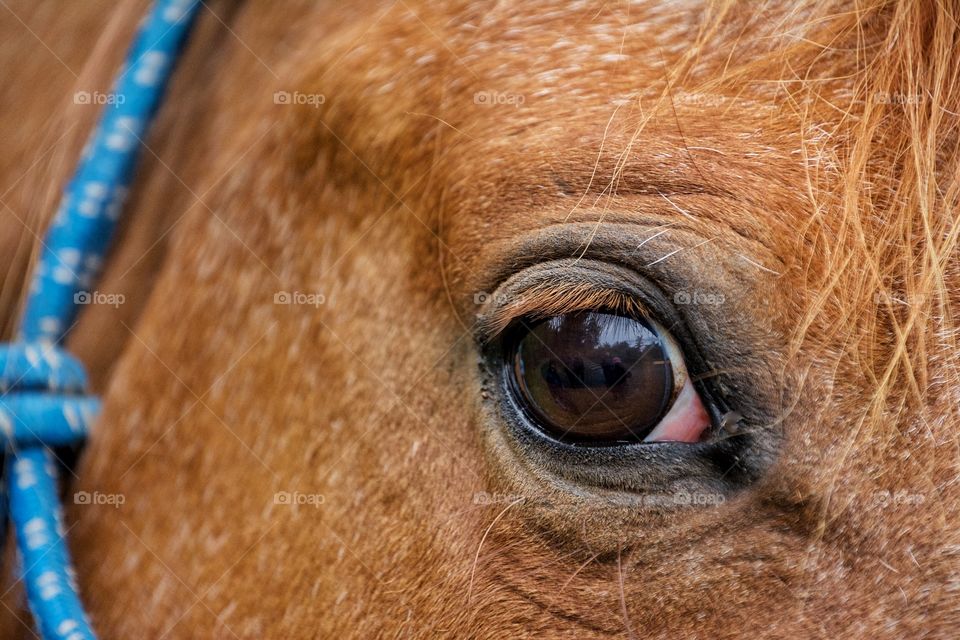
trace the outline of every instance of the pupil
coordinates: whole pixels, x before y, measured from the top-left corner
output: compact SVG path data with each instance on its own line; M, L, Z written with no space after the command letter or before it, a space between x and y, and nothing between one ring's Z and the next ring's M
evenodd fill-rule
M514 382L522 399L538 423L553 437L567 442L616 441L639 441L655 427L666 411L673 396L673 373L667 349L662 338L646 321L608 313L589 311L550 317L531 325L523 325L527 330L517 342L512 364Z

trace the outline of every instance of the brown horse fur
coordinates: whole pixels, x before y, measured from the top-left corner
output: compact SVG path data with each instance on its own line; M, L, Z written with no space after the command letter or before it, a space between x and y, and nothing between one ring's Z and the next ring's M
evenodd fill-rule
M960 173L960 4L956 0L735 2L226 2L205 7L152 133L128 209L129 219L98 289L127 296L120 308L90 306L69 338L105 396L105 410L66 490L70 543L93 624L104 638L286 638L337 637L952 638L960 627L958 260ZM591 479L548 456L513 446L479 362L485 331L512 313L497 307L500 293L533 287L522 311L557 312L611 296L580 278L586 272L617 281L639 274L668 292L720 292L724 304L681 309L694 340L743 416L742 425L772 443L751 452L758 474L715 504L672 508L630 501L634 483L657 489L659 462L629 466L614 458ZM147 2L5 0L0 8L3 257L2 320L9 336L31 255L98 110L72 102L74 91L106 91ZM15 581L4 596L5 636L31 635ZM72 504L74 490L124 496L120 506ZM273 304L280 291L323 294L319 306ZM275 104L274 91L324 94L323 104ZM323 497L323 504L280 504L274 497L281 491ZM693 475L658 488L699 487Z

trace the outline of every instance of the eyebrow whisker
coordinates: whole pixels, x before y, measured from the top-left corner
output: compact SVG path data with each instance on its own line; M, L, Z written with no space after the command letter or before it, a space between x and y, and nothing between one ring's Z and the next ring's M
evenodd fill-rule
M736 254L745 261L754 266L762 270L767 272L778 276L782 276L783 274L772 269L766 267L754 261L747 257L742 254Z
M714 240L714 238L709 238L705 240L694 245L690 247L681 247L644 266L649 267L657 264L678 253L684 250L691 249L695 249L708 243Z
M655 265L678 253L684 249L682 247L670 252L658 259L645 265L645 267L650 267Z
M664 228L663 229L645 239L635 248L635 252L644 246L648 242L666 233L670 229ZM670 223L664 226L668 227L676 223Z
M661 192L662 191L657 190L657 194L659 195L676 210L683 215L691 219L696 219L694 216L674 203L668 196Z

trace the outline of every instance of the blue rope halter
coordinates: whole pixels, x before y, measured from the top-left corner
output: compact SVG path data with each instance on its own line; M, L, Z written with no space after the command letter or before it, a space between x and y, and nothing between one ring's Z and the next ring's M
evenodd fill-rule
M98 399L84 395L87 382L82 364L58 346L72 326L80 302L94 282L111 239L131 181L143 137L157 109L179 51L200 6L200 0L157 0L143 23L114 85L112 104L108 104L90 138L44 240L42 253L35 270L16 342L0 346L0 430L6 439L3 459L9 514L14 526L28 602L43 639L85 640L95 638L79 598L67 549L58 489L59 470L51 448L81 445L99 409ZM0 505L0 514L6 519L6 505Z

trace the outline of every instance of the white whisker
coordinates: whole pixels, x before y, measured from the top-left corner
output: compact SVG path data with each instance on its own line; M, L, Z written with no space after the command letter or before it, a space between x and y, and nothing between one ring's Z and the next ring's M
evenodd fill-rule
M740 258L741 258L752 265L762 270L767 272L779 276L783 274L781 273L766 267L760 264L741 254L738 254Z

